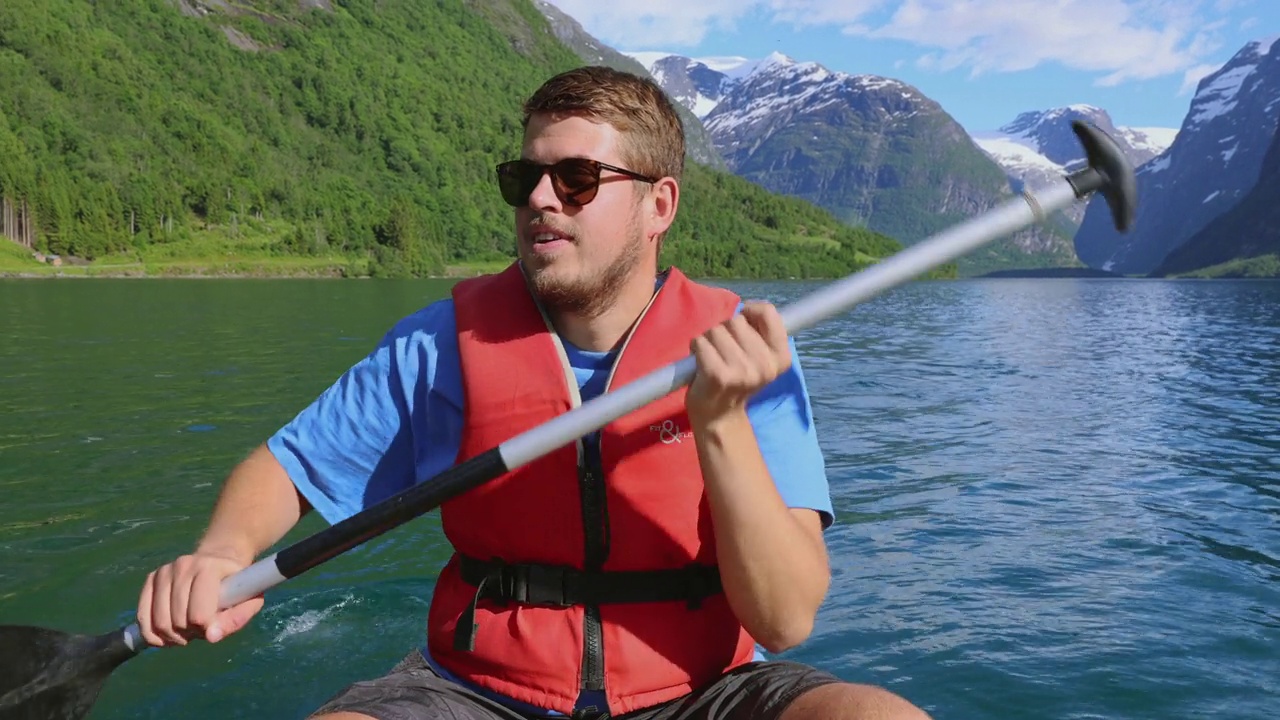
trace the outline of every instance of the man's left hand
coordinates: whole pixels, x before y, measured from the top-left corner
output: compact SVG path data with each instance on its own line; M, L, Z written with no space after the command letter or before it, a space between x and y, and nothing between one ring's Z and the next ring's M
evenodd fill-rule
M749 398L771 382L791 365L791 356L788 338L781 316L772 304L765 302L747 302L739 314L694 339L690 346L698 367L686 397L686 408L694 425L702 426L717 419L744 411Z

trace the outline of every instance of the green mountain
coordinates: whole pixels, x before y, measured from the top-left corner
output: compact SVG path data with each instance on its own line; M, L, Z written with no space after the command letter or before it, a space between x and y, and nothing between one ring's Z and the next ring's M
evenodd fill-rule
M341 3L324 0L3 0L0 11L0 205L20 210L2 215L0 232L17 239L23 226L34 227L34 249L106 263L195 272L235 270L429 275L493 267L511 257L510 210L502 204L492 180L493 165L519 151L519 102L551 74L581 63L528 0L357 0ZM693 275L720 277L833 276L850 272L901 248L887 236L848 227L808 202L772 194L744 180L690 162L681 213L663 255Z

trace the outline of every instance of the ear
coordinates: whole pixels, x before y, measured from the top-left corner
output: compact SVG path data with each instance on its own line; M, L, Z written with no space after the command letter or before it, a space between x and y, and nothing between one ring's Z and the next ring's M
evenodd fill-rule
M675 219L679 201L679 184L674 178L664 177L655 183L649 192L647 236L651 238L665 233Z

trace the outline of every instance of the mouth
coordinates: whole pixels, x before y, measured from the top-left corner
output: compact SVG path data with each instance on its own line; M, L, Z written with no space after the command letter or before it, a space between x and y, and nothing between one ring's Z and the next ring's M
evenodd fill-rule
M528 235L532 249L536 253L549 253L567 247L573 243L572 237L566 233L547 227L537 227Z

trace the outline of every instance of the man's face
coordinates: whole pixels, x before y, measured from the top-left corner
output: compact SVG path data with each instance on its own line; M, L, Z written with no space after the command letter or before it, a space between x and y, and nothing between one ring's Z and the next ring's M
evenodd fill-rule
M612 301L624 281L653 263L644 263L652 249L645 220L649 185L608 170L602 170L595 198L578 208L558 196L549 173L543 175L525 203L514 210L517 250L540 300L550 307L589 315L597 313ZM595 122L580 116L550 116L538 114L531 117L526 129L521 157L532 162L550 164L569 157L586 158L626 168L619 153L620 133L610 125Z

